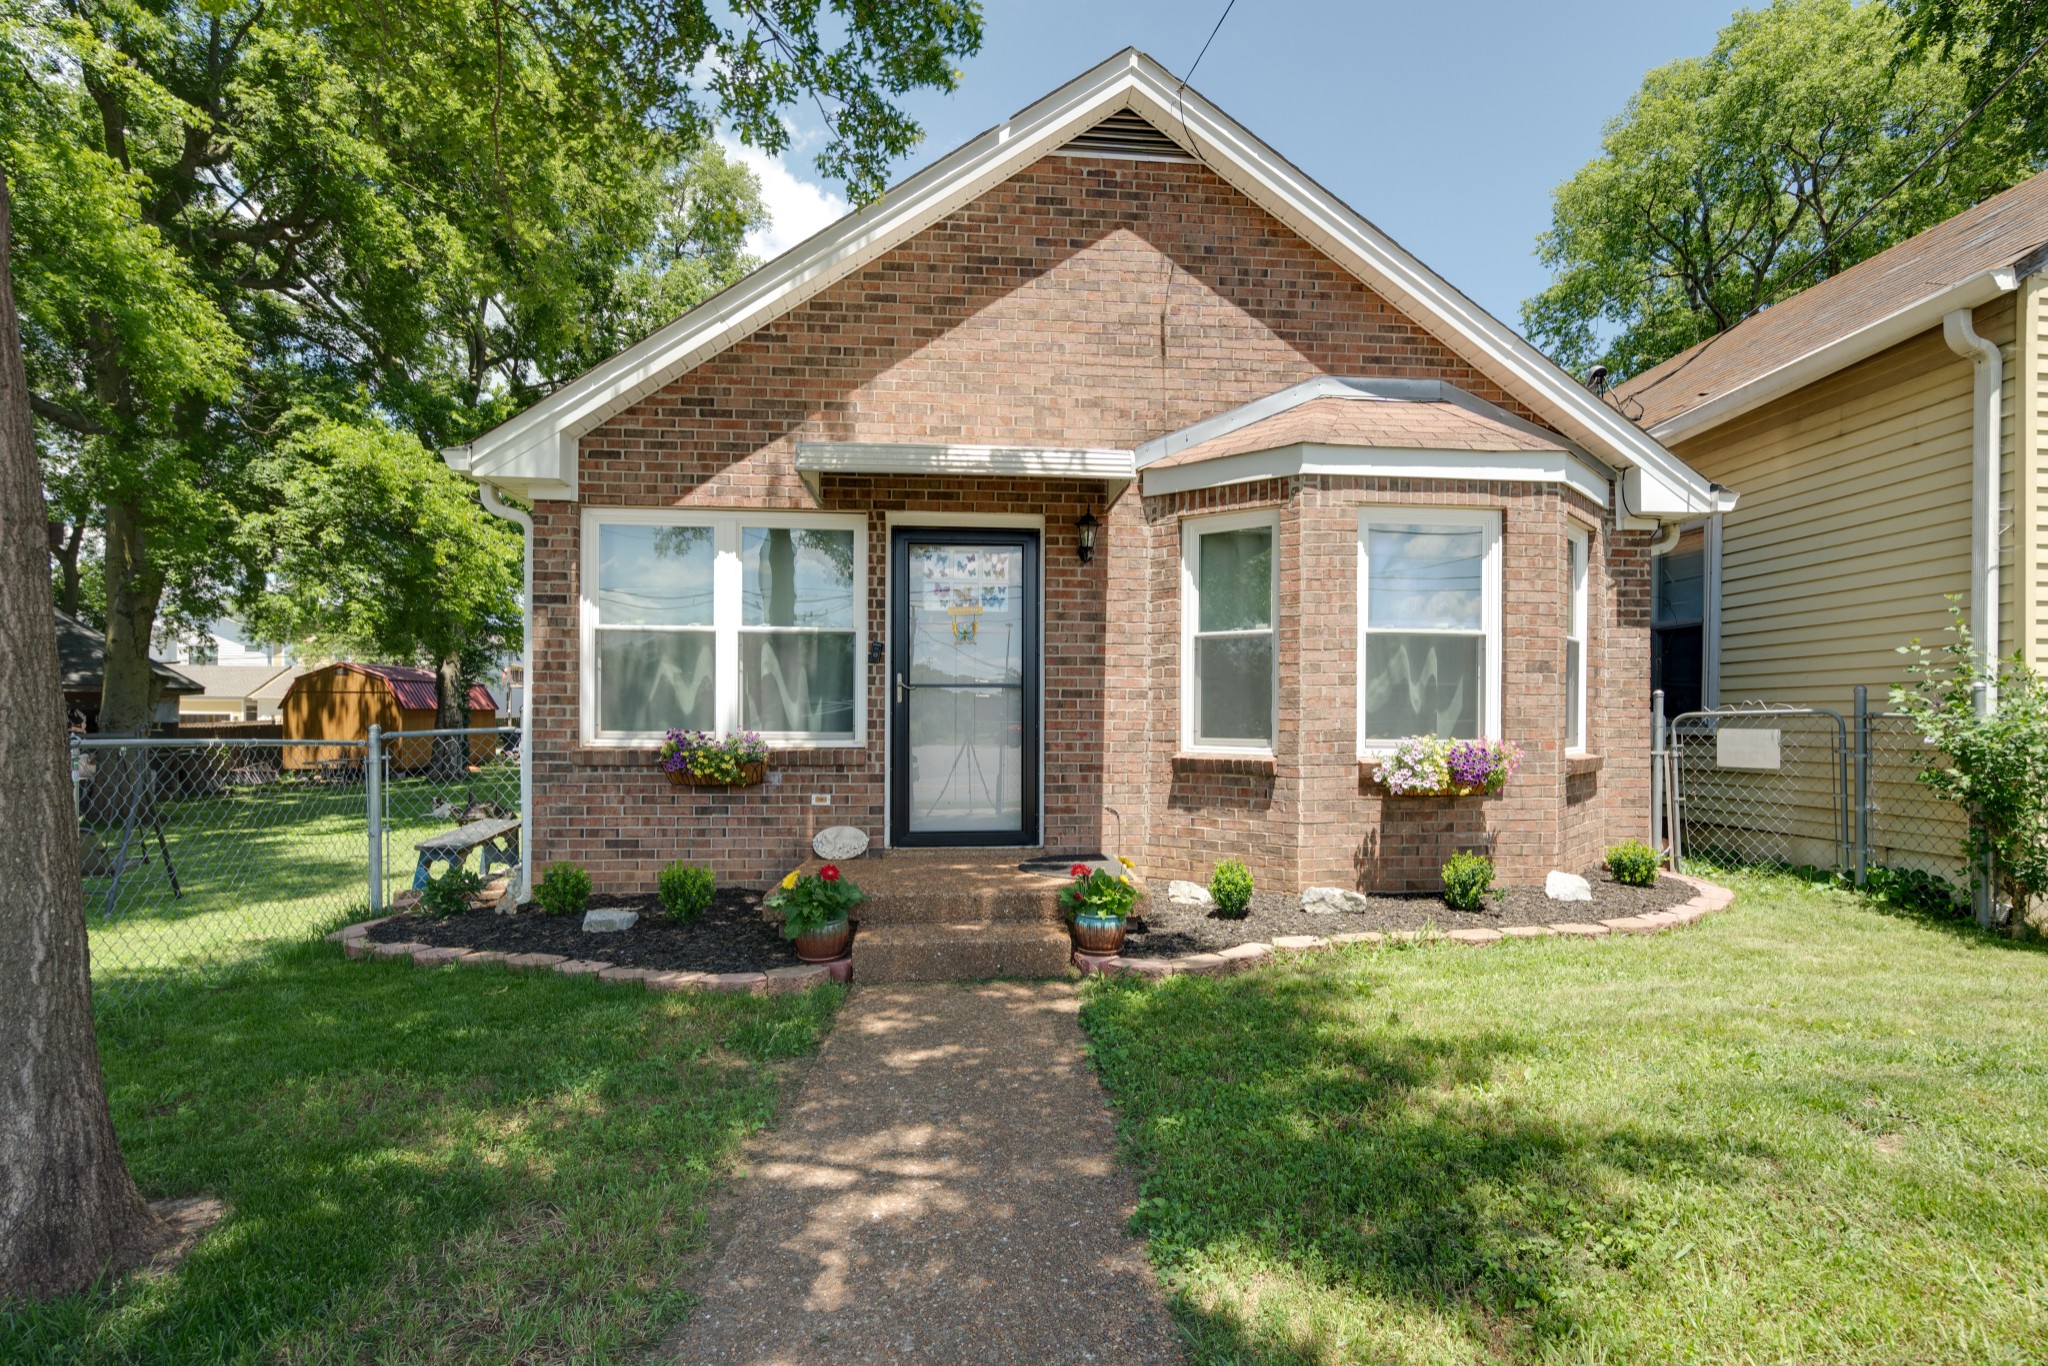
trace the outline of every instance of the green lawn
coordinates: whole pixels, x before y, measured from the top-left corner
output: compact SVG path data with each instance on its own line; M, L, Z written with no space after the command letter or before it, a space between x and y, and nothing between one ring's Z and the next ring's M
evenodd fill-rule
M1143 1189L1137 1220L1202 1362L2043 1362L2048 1346L2048 952L1889 912L1848 893L1760 876L1740 880L1737 906L1693 928L1653 938L1339 951L1229 979L1102 984L1090 989L1083 1018Z
M103 1015L100 1039L116 1124L135 1178L149 1196L216 1194L232 1211L176 1273L32 1310L0 1311L0 1360L12 1362L630 1362L686 1308L676 1279L702 1236L704 1198L745 1135L771 1118L783 1062L811 1052L842 995L837 987L777 998L654 993L546 976L347 961L333 945L282 947L219 985L174 982L141 1009Z
M360 784L327 785L289 778L271 784L168 798L160 803L165 843L180 886L175 896L153 831L143 828L132 839L129 856L146 855L149 861L122 878L111 915L105 906L111 879L89 873L84 888L96 983L107 994L148 994L176 974L233 966L273 942L306 939L368 911L366 796ZM491 800L517 810L518 768L508 761L485 766L461 783L395 776L387 793L386 896L410 885L416 840L452 827L430 813L436 798ZM121 842L117 822L85 833L111 856Z

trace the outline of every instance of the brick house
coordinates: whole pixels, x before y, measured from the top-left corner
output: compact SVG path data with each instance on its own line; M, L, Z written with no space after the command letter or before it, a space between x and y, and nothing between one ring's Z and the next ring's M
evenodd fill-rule
M1242 857L1264 886L1433 887L1441 858L1458 847L1490 850L1510 884L1595 863L1608 843L1646 831L1649 566L1673 527L1733 502L1150 58L1123 52L474 442L445 454L498 511L527 520L501 493L531 505L527 819L537 861L580 860L604 889L643 890L671 857L709 862L725 880L764 884L800 860L816 828L855 824L882 847L1003 845L1130 856L1148 877L1203 877L1220 857ZM1395 737L1422 732L1515 739L1528 757L1506 792L1493 798L1389 798L1372 764ZM768 781L750 789L672 789L653 765L653 745L668 726L762 730L775 745Z

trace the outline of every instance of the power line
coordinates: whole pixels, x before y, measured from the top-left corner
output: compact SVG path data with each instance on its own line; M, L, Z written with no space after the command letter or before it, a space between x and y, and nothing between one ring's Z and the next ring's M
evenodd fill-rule
M1184 90L1191 79L1210 46L1216 37L1235 4L1235 0L1229 0L1204 43L1194 62L1180 81L1179 88Z

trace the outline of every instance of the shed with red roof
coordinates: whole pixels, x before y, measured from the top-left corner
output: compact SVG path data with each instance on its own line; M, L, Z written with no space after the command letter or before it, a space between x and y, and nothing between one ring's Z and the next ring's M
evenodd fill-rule
M437 716L435 675L430 669L408 666L338 662L309 672L296 679L284 697L279 713L287 740L365 740L373 723L387 734L434 730ZM497 723L497 703L485 686L472 683L467 694L471 728L491 728ZM429 761L431 742L424 739L397 742L392 750L394 764L401 769L423 768ZM287 747L284 761L288 768L304 768L319 760L344 757L340 748L296 745ZM485 762L496 754L495 736L476 736L471 739L471 762Z

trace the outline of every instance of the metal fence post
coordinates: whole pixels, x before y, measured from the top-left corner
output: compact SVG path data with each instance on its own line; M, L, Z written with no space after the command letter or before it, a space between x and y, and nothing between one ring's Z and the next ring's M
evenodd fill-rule
M1870 720L1867 685L1859 684L1854 687L1855 721L1855 776L1853 789L1855 806L1854 847L1854 885L1860 889L1867 884L1869 849L1870 785Z
M373 723L368 729L368 741L365 764L368 846L367 866L370 910L374 917L384 910L383 835L383 792L382 727Z
M1667 850L1663 827L1665 807L1664 785L1666 780L1664 694L1662 690L1653 690L1651 700L1652 712L1650 845L1661 854Z

